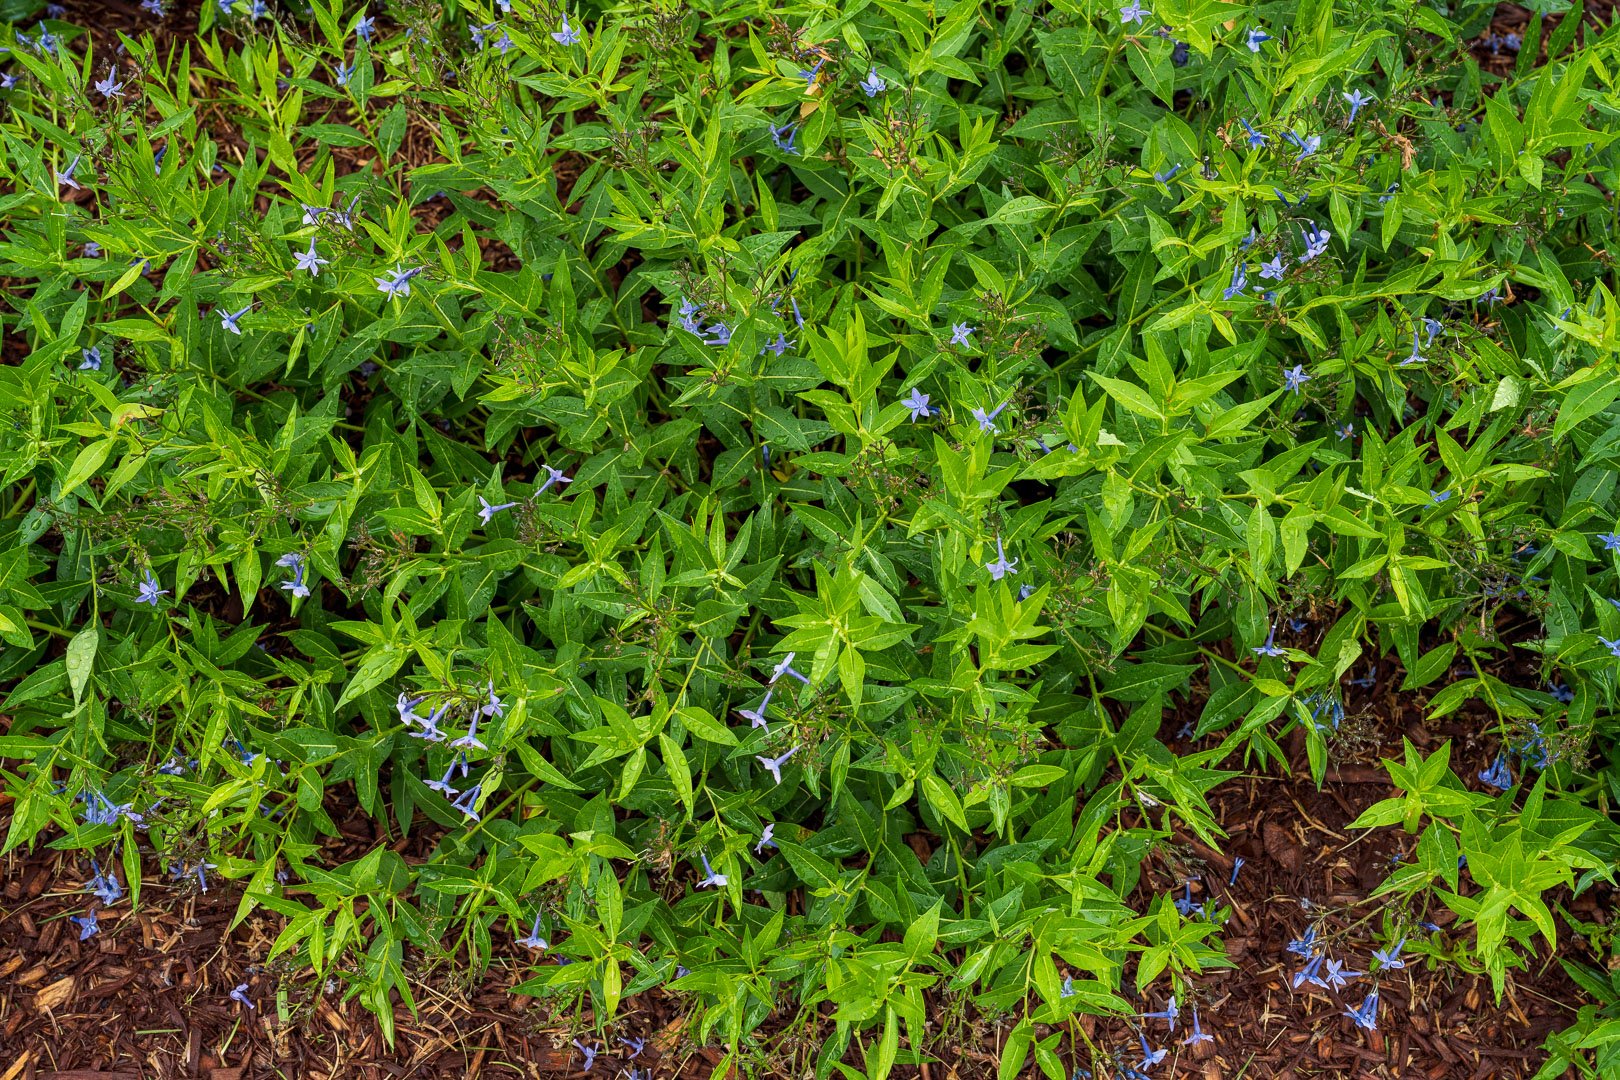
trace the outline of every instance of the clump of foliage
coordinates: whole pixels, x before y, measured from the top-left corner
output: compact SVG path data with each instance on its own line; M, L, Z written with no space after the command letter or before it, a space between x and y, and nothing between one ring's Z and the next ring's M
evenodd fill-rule
M1143 861L1189 835L1220 847L1207 793L1241 768L1286 768L1285 740L1303 737L1318 780L1346 741L1345 688L1367 681L1425 693L1431 717L1467 709L1500 757L1483 778L1415 750L1388 768L1403 792L1357 824L1402 824L1421 839L1379 897L1373 995L1350 1018L1376 1025L1379 967L1441 959L1504 981L1571 931L1611 944L1557 901L1612 874L1620 551L1620 312L1613 290L1616 38L1569 9L1480 61L1492 5L1313 0L1298 4L749 0L563 5L547 0L287 5L208 1L194 37L107 35L33 12L8 31L0 101L5 357L0 435L0 776L11 805L5 849L44 842L94 858L102 901L140 904L142 881L242 886L241 915L261 906L286 918L270 959L348 987L384 1022L411 1003L405 953L480 970L498 956L535 961L527 991L588 1005L605 1026L626 997L666 984L696 1002L695 1038L723 1040L741 1063L772 1009L805 1019L830 1004L834 1034L804 1052L814 1073L881 1076L924 1052L924 991L1013 1020L1001 1067L1065 1077L1074 1014L1142 1012L1143 992L1197 1002L1200 974L1223 965L1220 906L1141 891ZM1548 1070L1612 1068L1620 1041L1620 989L1582 969L1593 1003L1555 1044ZM397 838L429 831L431 857L408 863L388 843L340 867L320 855L351 806Z

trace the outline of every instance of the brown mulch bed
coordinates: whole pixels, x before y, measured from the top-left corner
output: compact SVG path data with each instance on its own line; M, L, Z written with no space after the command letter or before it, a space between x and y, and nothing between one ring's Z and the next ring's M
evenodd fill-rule
M241 891L221 881L207 893L168 884L149 863L140 910L132 912L127 897L100 914L102 933L82 943L67 916L85 911L87 871L73 854L39 849L0 862L0 1080L136 1077L248 1080L258 1077L551 1077L582 1074L568 1041L592 1023L512 990L525 976L527 956L496 931L496 967L473 986L455 964L432 967L408 955L420 1016L399 1010L396 1044L388 1047L375 1021L334 982L321 985L306 973L263 967L281 921L261 911L230 930ZM1319 792L1303 768L1302 746L1292 746L1294 777L1250 776L1216 788L1210 803L1229 838L1220 854L1186 836L1149 857L1136 907L1196 876L1192 899L1232 910L1223 941L1234 966L1195 978L1195 1002L1213 1042L1192 1053L1158 1021L1147 1022L1148 1034L1175 1052L1153 1071L1154 1077L1480 1080L1532 1076L1546 1035L1568 1024L1583 997L1549 956L1511 975L1502 1001L1495 1001L1488 979L1424 960L1408 946L1409 967L1382 980L1379 1032L1361 1032L1343 1014L1368 991L1362 978L1338 996L1290 989L1295 960L1284 948L1313 918L1341 936L1329 951L1360 971L1381 939L1381 901L1368 901L1400 852L1409 858L1415 840L1394 827L1352 834L1345 826L1370 804L1394 793L1375 757L1396 754L1403 734L1427 752L1450 736L1461 775L1484 766L1489 748L1469 738L1469 717L1431 726L1399 712L1411 696L1386 695L1362 721L1375 727L1356 760L1339 760ZM657 990L626 1000L611 1035L645 1036L648 1048L636 1061L602 1052L593 1075L620 1076L634 1066L660 1077L710 1077L723 1052L686 1040L686 996ZM942 1080L992 1077L1007 1022L953 1012L938 998L929 1069L898 1065L894 1076ZM1104 1052L1139 1046L1127 1021L1084 1017L1060 1048L1065 1061L1092 1067L1087 1041ZM762 1075L801 1075L806 1061L804 1036L782 1041L762 1032ZM388 838L354 814L327 851L329 865L357 857ZM1601 921L1611 898L1593 892L1573 903L1582 918ZM413 859L432 842L430 829L394 846ZM249 1011L227 996L242 981L258 1007ZM1233 855L1246 859L1235 887L1228 885ZM1449 926L1447 913L1412 913ZM1560 945L1570 954L1583 946L1566 935ZM1443 945L1451 934L1444 929L1427 937ZM779 1031L787 1011L763 1030Z

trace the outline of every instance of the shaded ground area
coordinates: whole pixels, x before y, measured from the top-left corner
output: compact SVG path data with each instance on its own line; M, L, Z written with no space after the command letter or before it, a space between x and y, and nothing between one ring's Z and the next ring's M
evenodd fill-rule
M240 893L224 883L207 893L168 884L149 864L140 909L132 913L127 897L100 914L101 933L82 943L67 916L84 913L89 870L70 854L45 850L6 857L0 876L0 1080L106 1077L298 1078L581 1075L581 1058L568 1044L592 1020L554 1013L550 1004L510 992L524 978L530 954L496 932L496 968L474 986L450 964L431 969L409 956L420 1017L400 1013L396 1047L389 1050L374 1019L331 984L263 967L280 921L257 913L230 930ZM1343 1014L1367 993L1366 979L1355 980L1338 995L1290 988L1298 962L1284 947L1315 919L1349 969L1365 970L1387 912L1368 897L1414 840L1394 828L1351 834L1345 825L1371 803L1394 794L1375 758L1397 752L1402 734L1429 748L1452 736L1459 773L1483 767L1490 754L1467 734L1485 727L1461 716L1436 729L1397 715L1391 693L1366 718L1358 760L1340 760L1319 792L1304 773L1302 748L1294 747L1295 778L1249 777L1216 790L1211 804L1230 838L1222 855L1187 837L1152 856L1137 905L1196 877L1191 900L1232 909L1224 940L1235 967L1196 979L1193 1002L1214 1042L1188 1049L1157 1020L1147 1023L1156 1045L1174 1048L1153 1076L1467 1080L1532 1076L1545 1034L1568 1024L1581 994L1551 959L1511 976L1503 1001L1495 1002L1487 979L1417 958L1381 982L1380 1031L1362 1032ZM691 1045L686 1036L687 996L655 990L628 1000L609 1040L621 1056L602 1051L591 1074L620 1077L633 1066L663 1077L713 1076L723 1050ZM962 1014L955 1001L937 997L929 1067L897 1066L896 1076L939 1080L992 1077L1008 1022ZM1128 1022L1084 1017L1060 1048L1065 1061L1107 1074L1108 1053L1118 1048L1139 1061L1135 1030ZM760 1075L800 1075L826 1030L764 1037ZM327 852L332 864L357 857L382 840L358 814ZM1601 920L1613 897L1592 892L1574 903L1581 917ZM1425 937L1443 948L1450 939L1447 913L1428 913L1443 929ZM229 999L231 988L246 982L254 1010ZM616 1039L648 1040L635 1061ZM434 838L413 832L407 858ZM1233 855L1246 860L1234 886L1229 885ZM791 1013L785 1009L762 1030L778 1032ZM1576 956L1584 944L1566 936L1560 944Z

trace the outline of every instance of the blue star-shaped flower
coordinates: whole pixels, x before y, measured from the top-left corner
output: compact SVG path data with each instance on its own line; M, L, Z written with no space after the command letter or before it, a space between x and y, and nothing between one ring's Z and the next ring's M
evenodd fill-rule
M794 144L798 126L797 122L790 122L781 126L770 125L769 130L772 141L776 148L784 153L797 155L799 151Z
M169 590L159 588L159 582L148 568L144 573L144 578L139 584L135 602L149 604L156 608L159 604L161 597L168 594Z
M240 337L242 333L238 320L252 309L250 304L233 313L220 308L214 309L222 321L223 329Z
M308 271L312 277L318 277L321 266L328 265L330 260L320 257L316 250L316 239L311 237L307 251L295 253L295 259L296 269Z
M1230 300L1243 292L1247 284L1247 272L1245 263L1239 261L1234 268L1230 284L1223 291L1223 299Z
M1371 1031L1377 1031L1377 1019L1378 993L1376 989L1369 994L1360 1007L1353 1009L1346 1010L1344 1014L1354 1021L1358 1027Z
M1350 92L1342 93L1343 97L1350 106L1349 124L1354 124L1360 108L1377 99L1370 95L1364 95L1358 87Z
M1018 573L1017 567L1018 559L1008 559L1005 555L1002 539L998 536L996 541L997 557L995 561L985 564L987 570L994 581L1000 581L1008 573Z
M374 279L380 292L393 299L410 296L410 280L423 271L424 267L416 267L409 269L404 269L397 263L395 268L388 277L379 277Z
M1421 353L1419 343L1419 333L1418 329L1414 328L1412 336L1412 349L1410 355L1401 361L1399 366L1407 366L1425 361L1425 357Z
M1505 790L1513 785L1513 778L1505 757L1499 753L1490 767L1478 774L1479 779L1484 783L1500 790Z

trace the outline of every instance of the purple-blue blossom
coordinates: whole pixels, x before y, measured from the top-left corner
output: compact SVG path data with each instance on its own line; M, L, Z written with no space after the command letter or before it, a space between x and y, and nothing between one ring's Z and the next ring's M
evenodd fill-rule
M56 171L55 176L56 182L60 185L65 185L75 190L81 190L80 185L74 180L73 175L83 155L76 155L65 171Z
M1373 957L1380 964L1380 970L1389 969L1401 969L1406 966L1405 961L1399 957L1406 938L1399 939L1389 950L1374 950Z
M763 701L754 710L744 709L738 709L739 715L750 721L751 727L765 729L768 735L768 726L766 713L774 688L768 688Z
M706 876L697 882L697 887L725 887L728 883L728 877L715 871L712 867L705 852L700 854Z
M482 783L475 785L462 794L459 799L452 803L452 807L474 822L478 822L481 820L475 809L481 795Z
M952 324L952 336L948 344L966 346L970 344L969 338L977 329L964 322Z
M774 850L777 846L773 838L774 832L774 823L765 823L759 840L755 847L756 854L762 854L764 849L768 847Z
M1326 971L1325 980L1328 986L1333 989L1343 989L1349 981L1366 973L1362 972L1344 970L1343 962L1336 959L1329 959L1326 964Z
M487 527L495 515L500 512L517 506L518 502L511 502L496 504L491 504L480 494L477 498L480 505L478 515L483 523Z
M1346 1010L1345 1015L1354 1021L1358 1027L1371 1031L1377 1031L1377 1018L1378 992L1375 988L1358 1008Z
M594 1045L588 1046L575 1039L571 1044L583 1054L584 1059L581 1070L588 1073L592 1070L598 1050Z
M1331 232L1325 229L1318 229L1313 222L1308 222L1306 227L1301 233L1307 249L1301 259L1302 263L1311 261L1326 252Z
M487 687L487 697L486 701L479 710L484 717L504 717L505 702L498 697L493 686L493 681L489 680Z
M773 777L776 784L781 785L781 769L786 763L800 748L796 745L783 754L775 758L771 758L764 756L756 755L756 759Z
M1151 1048L1146 1039L1144 1034L1138 1033L1143 1053L1143 1060L1138 1064L1137 1068L1142 1071L1146 1071L1161 1062L1168 1054L1167 1047L1156 1050Z
M486 750L488 749L477 737L477 732L480 715L480 711L474 711L469 722L469 730L467 734L453 741L449 744L452 748Z
M1120 22L1122 26L1142 23L1145 19L1147 12L1139 0L1131 0L1130 4L1119 9Z
M1326 988L1327 982L1320 976L1320 969L1324 960L1323 955L1319 954L1310 958L1302 969L1295 973L1291 981L1292 988L1296 990L1305 984L1311 984Z
M1270 136L1257 130L1243 117L1238 118L1247 133L1247 142L1251 149L1261 147L1269 141Z
M1162 1019L1167 1021L1170 1031L1173 1032L1180 1014L1176 999L1173 994L1169 999L1165 1009L1160 1011L1141 1014L1141 1019Z
M393 299L411 296L410 280L426 268L421 266L405 269L399 264L386 277L375 278L378 290Z
M1405 367L1416 363L1420 363L1424 362L1426 358L1422 355L1419 345L1419 333L1418 329L1414 328L1412 336L1412 349L1410 355L1401 361L1399 366Z
M1017 567L1018 559L1009 560L1004 552L1002 539L998 536L996 540L997 559L984 565L994 581L1001 581L1007 573L1018 573Z
M350 201L346 208L340 209L335 207L326 212L331 214L334 221L347 231L353 231L354 223L354 211L361 197L358 193ZM421 268L409 272L413 277Z
M1360 108L1377 99L1370 95L1364 95L1358 87L1349 92L1345 92L1341 95L1350 106L1349 123L1354 125Z
M78 368L80 370L86 370L99 371L102 365L102 356L98 347L90 347L82 350L82 361Z
M1288 654L1286 649L1274 643L1276 624L1272 622L1265 644L1258 647L1253 647L1252 651L1258 656L1284 657Z
M448 799L453 798L459 791L451 785L450 781L457 767L457 763L453 760L445 771L442 778L438 780L425 780L423 785L430 789L438 792Z
M570 24L565 10L562 15L561 29L550 34L553 40L559 44L568 47L575 45L581 40L579 34Z
M998 433L994 421L1010 402L1011 395L987 413L983 408L975 407L972 411L973 418L977 423L981 431L994 435Z
M775 147L783 153L796 155L800 152L794 144L798 128L797 122L791 122L781 125L768 125L770 136Z
M910 422L914 423L920 418L928 418L933 414L929 406L930 395L921 393L919 388L913 387L908 397L901 399L901 403L911 412Z
M226 311L222 306L214 309L221 319L223 329L240 337L242 333L238 320L252 309L252 303L233 313Z
M437 708L425 719L413 714L411 718L423 727L421 732L414 731L409 733L411 737L424 739L429 742L442 742L448 737L438 729L438 724L448 710L449 705L446 701Z
M396 707L400 722L406 724L423 722L421 717L417 716L414 711L415 706L423 702L426 698L421 696L412 698L403 692L398 695ZM277 565L285 566L294 564L286 561L289 556L284 556L278 561ZM289 558L297 560L299 556L293 555Z
M541 914L537 910L528 936L524 938L519 938L516 943L531 949L545 950L550 947L548 941L540 936Z
M114 904L123 895L123 891L115 873L110 870L104 874L100 869L98 864L93 860L92 865L94 876L87 889L101 900L104 906Z
M1190 1045L1195 1046L1202 1042L1213 1042L1213 1037L1202 1032L1197 1008L1195 1004L1192 1010L1193 1019L1192 1032L1187 1039L1182 1040L1182 1045Z
M547 472L547 478L536 490L535 495L543 494L554 482L560 485L566 485L572 483L572 478L566 476L561 469L554 468L548 464L543 464L542 468Z
M1479 779L1485 784L1501 790L1506 790L1512 786L1513 780L1509 766L1504 755L1498 754L1491 766L1478 774Z
M1291 369L1287 369L1283 371L1286 388L1291 391L1297 396L1301 393L1304 383L1311 381L1313 377L1305 372L1302 365L1297 364Z
M1252 53L1260 53L1263 42L1271 40L1272 36L1257 28L1250 28L1247 32L1246 40L1247 46Z
M161 597L168 594L169 590L159 588L159 582L153 575L149 568L144 573L144 578L139 584L135 602L149 604L155 607L159 605Z
M1191 879L1184 883L1184 896L1174 901L1174 905L1180 915L1184 918L1190 918L1195 915L1202 916L1204 912L1203 904L1193 902L1191 892Z
M294 573L294 579L280 583L280 588L287 591L295 598L307 598L311 593L305 581L305 559L297 553L286 553L277 560L277 566L290 567Z
M1298 148L1300 152L1295 159L1296 163L1301 161L1317 152L1321 144L1321 135L1312 135L1302 138L1290 129L1285 129L1283 134L1286 139Z
M307 251L295 253L295 261L296 269L307 271L314 277L318 277L321 266L328 265L330 261L318 255L316 248L316 240L312 235Z
M867 76L858 84L868 98L874 98L886 91L887 87L886 81L880 77L873 66L869 71Z
M789 652L773 669L769 684L773 686L784 673L797 679L806 685L810 684L810 679L790 666L797 653Z
M1247 272L1246 265L1241 259L1234 267L1230 284L1223 290L1223 299L1230 300L1243 293L1247 285Z

